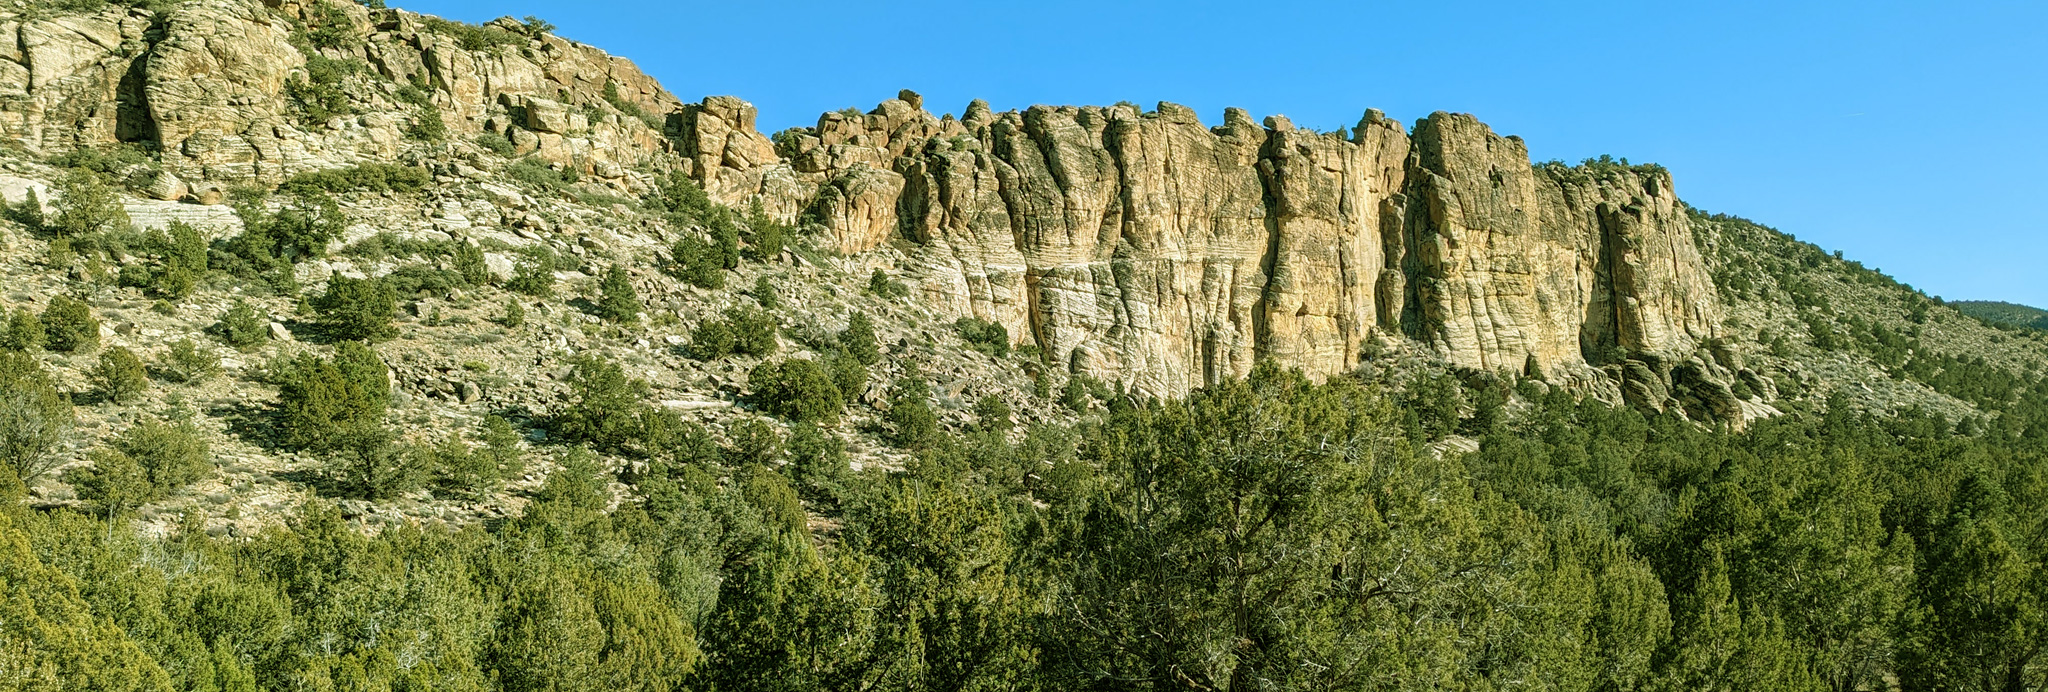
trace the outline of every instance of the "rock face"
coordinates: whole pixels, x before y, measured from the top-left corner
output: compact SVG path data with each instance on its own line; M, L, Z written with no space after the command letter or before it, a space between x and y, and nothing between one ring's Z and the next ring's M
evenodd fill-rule
M322 0L193 0L164 11L120 10L61 17L0 16L0 138L38 153L137 142L161 153L140 195L213 201L230 184L275 183L297 172L375 161L415 162L429 150L413 134L436 117L454 148L530 154L631 195L662 171L683 170L718 200L806 224L825 245L854 258L886 244L907 249L916 298L948 314L993 320L1064 368L1166 396L1244 373L1267 357L1319 377L1350 371L1381 346L1427 348L1455 367L1527 374L1642 407L1739 421L1750 402L1734 395L1735 383L1759 378L1713 348L1721 312L1670 175L1657 166L1530 164L1525 146L1466 115L1435 113L1407 127L1372 111L1348 131L1322 133L1232 109L1212 128L1183 106L1045 107L996 114L977 100L957 118L929 113L918 95L905 91L868 112L827 112L812 126L763 137L753 105L729 96L683 105L626 60L503 20L466 29L411 13Z
M403 157L407 130L426 118L439 118L455 137L500 136L526 153L600 175L673 155L662 119L682 105L629 62L551 35L527 37L509 30L509 19L484 28L517 40L483 48L465 47L460 37L441 32L419 15L399 10L372 10L355 3L260 3L247 0L196 0L154 14L140 9L50 18L0 14L0 138L32 151L49 153L130 143L157 148L164 168L197 190L250 182L277 183L293 173ZM301 108L306 85L320 82L313 63L326 60L342 103L325 119L314 120ZM333 23L347 39L332 47L310 48L298 28L310 24ZM425 106L404 102L399 93L408 84L422 92Z
M734 157L698 156L705 185L731 203L755 199L797 217L791 197L808 202L804 216L844 254L858 254L899 236L913 244L922 299L953 314L994 320L1075 372L1128 382L1141 392L1171 394L1244 373L1262 357L1323 377L1355 368L1373 338L1419 343L1458 367L1535 375L1655 409L1677 406L1671 384L1691 377L1692 390L1725 390L1737 371L1698 356L1719 325L1717 300L1668 174L1657 166L1532 166L1519 138L1498 136L1471 116L1437 113L1407 129L1373 111L1348 133L1316 133L1272 116L1259 125L1241 110L1227 111L1221 125L1207 128L1185 106L1041 107L999 114L977 101L958 119L927 114L908 92L862 116L829 113L813 128L779 135L782 157L750 168ZM721 128L711 141L755 141ZM1737 409L1731 400L1692 408Z

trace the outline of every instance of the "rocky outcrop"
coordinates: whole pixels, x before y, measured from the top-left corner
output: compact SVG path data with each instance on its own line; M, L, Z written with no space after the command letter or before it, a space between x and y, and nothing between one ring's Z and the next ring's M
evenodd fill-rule
M552 35L525 36L508 19L486 28L525 45L464 46L460 38L440 32L419 15L399 10L369 10L355 3L258 3L245 0L196 0L156 13L138 9L49 18L0 16L0 138L32 151L49 153L130 143L159 151L162 166L196 190L250 182L276 183L297 172L401 158L407 150L409 132L424 118L439 118L455 139L483 134L504 138L524 153L612 180L634 168L665 167L673 156L665 120L682 105L630 62ZM324 22L353 37L329 48L312 48L303 27ZM316 120L301 104L307 84L323 89L332 113ZM753 153L772 160L772 151L747 121L739 128L764 145ZM315 74L313 62L325 60L327 69Z
M1318 133L1231 109L1220 126L1207 128L1185 106L1039 107L998 114L976 101L960 119L930 115L907 91L866 114L826 113L813 128L782 133L775 161L752 165L704 145L695 165L707 188L732 204L756 201L809 222L843 254L859 254L896 238L909 242L922 299L951 313L997 321L1071 371L1128 382L1139 391L1168 395L1242 373L1263 357L1324 377L1357 367L1371 339L1413 340L1458 367L1535 375L1617 401L1711 418L1741 417L1742 400L1724 393L1741 373L1700 355L1720 321L1716 299L1668 173L1652 166L1531 164L1519 138L1501 137L1470 116L1438 112L1408 129L1372 111L1350 132ZM721 117L708 140L761 148ZM745 112L707 99L704 111Z
M147 137L147 114L141 109L141 68L152 18L147 11L110 7L93 14L61 16L0 15L0 137L29 150L53 152Z

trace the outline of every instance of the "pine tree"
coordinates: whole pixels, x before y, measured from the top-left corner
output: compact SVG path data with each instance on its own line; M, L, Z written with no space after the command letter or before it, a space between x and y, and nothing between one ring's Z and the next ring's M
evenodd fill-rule
M0 330L0 350L7 350L25 352L35 351L43 347L45 336L44 328L36 314L24 308L13 311L7 321L4 330Z
M212 328L213 333L225 343L239 349L248 349L264 342L267 338L267 324L246 301L237 299L230 309L221 315L218 322Z
M605 319L617 323L636 322L643 308L636 291L627 272L620 265L613 265L607 271L600 281L600 295L598 303L598 314Z
M97 347L100 339L100 322L92 313L91 308L83 302L66 296L59 295L52 298L40 318L45 334L45 346L53 351L68 352L86 351Z
M72 406L50 381L46 372L35 359L22 353L0 352L0 459L20 483L32 482L55 466L59 460L53 453L71 426L73 419Z
M844 398L826 371L811 360L793 358L771 363L765 362L755 367L749 374L749 384L753 391L752 397L763 412L795 422L835 423L843 406Z
M125 347L112 347L101 354L97 365L88 375L99 392L110 401L120 404L131 403L147 389L148 381L146 368L138 356Z
M854 312L849 319L848 327L838 335L837 342L840 349L863 365L871 366L879 362L881 355L872 319L864 312Z
M382 361L369 347L356 342L342 342L332 360L306 355L300 356L283 376L279 396L279 423L286 446L317 451L332 451L365 438L366 432L378 429L389 397L388 373Z
M103 181L98 174L83 170L74 170L56 184L59 196L54 205L57 213L44 225L45 229L65 237L74 237L129 225L129 219L114 190Z
M397 311L396 291L388 281L373 278L353 279L337 273L331 275L326 293L311 300L311 306L321 315L323 328L335 339L371 342L387 340L397 335L397 330L390 324Z

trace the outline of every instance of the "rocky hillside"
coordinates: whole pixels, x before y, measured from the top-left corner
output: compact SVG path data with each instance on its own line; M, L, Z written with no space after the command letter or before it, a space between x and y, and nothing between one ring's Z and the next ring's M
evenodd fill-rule
M1668 170L1623 162L1531 163L1523 143L1463 114L1435 113L1408 126L1370 110L1353 130L1325 134L1233 109L1211 126L1183 106L1050 107L996 113L978 100L958 116L931 114L914 92L767 137L747 102L721 95L685 104L625 60L553 35L537 20L470 25L356 3L196 0L76 11L36 2L0 11L0 141L5 143L4 309L44 314L61 295L83 299L107 330L102 342L162 364L188 339L227 373L202 383L159 383L131 400L85 405L62 462L70 465L145 413L196 420L223 463L224 473L156 506L165 517L199 510L218 531L246 530L305 491L324 491L323 461L267 439L259 409L277 397L275 369L295 354L334 352L314 302L337 279L381 278L402 290L395 338L377 347L390 370L391 416L418 445L456 438L491 415L508 419L544 444L540 422L564 409L578 354L599 354L650 387L647 398L725 438L754 416L749 373L767 354L703 357L705 330L760 310L780 325L775 354L824 362L856 315L872 316L886 357L849 388L857 423L886 415L890 382L910 376L933 382L942 422L965 424L971 404L992 397L1035 420L1066 416L1053 391L1172 396L1245 373L1268 358L1321 379L1355 373L1458 372L1468 381L1523 381L1708 424L1740 425L1834 397L1875 410L1917 406L1957 419L1995 416L1998 393L1954 383L1966 371L2039 379L2048 351L2040 335L1999 333L1876 273L1744 220L1703 214L1682 203ZM468 518L513 510L550 467L543 463L491 498L414 492L399 502L352 504L359 516ZM195 289L174 298L148 280L171 262L143 239L188 224L211 246ZM111 186L125 225L107 215L79 233L53 233L35 224L72 215L87 178ZM337 232L262 263L239 249L307 217ZM39 355L80 403L90 402L94 351ZM236 349L215 334L238 300L260 313L266 342ZM862 463L896 463L869 424L834 432ZM741 245L725 236L738 224L749 260L699 267L692 248ZM599 278L617 267L641 309L616 315ZM52 472L34 487L47 502L71 502L71 490ZM522 290L539 275L553 290Z

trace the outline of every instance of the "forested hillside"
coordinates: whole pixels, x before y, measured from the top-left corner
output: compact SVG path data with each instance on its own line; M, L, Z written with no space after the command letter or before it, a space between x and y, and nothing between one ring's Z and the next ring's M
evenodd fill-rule
M1319 133L1233 111L1213 129L1173 104L933 116L914 93L763 138L748 105L728 96L685 105L635 68L529 18L472 25L355 3L34 1L0 10L16 51L0 67L0 227L0 690L275 691L570 690L2044 690L2048 673L2048 331L1996 326L1981 304L1948 304L1761 223L1686 207L1663 168L1607 158L1540 164L1468 115L1436 114L1406 126L1373 111L1351 132ZM1453 215L1458 204L1513 193L1521 202ZM1093 250L1071 227L1122 223ZM1337 205L1369 190L1382 204Z
M2028 306L1994 301L1958 301L1950 304L1965 314L1996 324L2037 329L2048 329L2048 311Z

